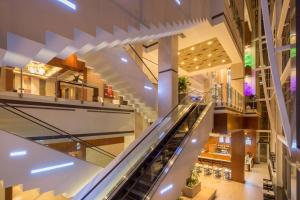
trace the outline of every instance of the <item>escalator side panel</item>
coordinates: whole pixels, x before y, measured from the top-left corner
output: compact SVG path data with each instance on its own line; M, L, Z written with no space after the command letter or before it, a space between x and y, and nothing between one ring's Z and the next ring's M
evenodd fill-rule
M193 129L189 136L182 145L182 150L177 158L173 156L173 165L168 167L168 173L167 173L157 181L157 185L153 189L151 194L150 192L151 199L156 200L162 200L160 199L168 200L172 200L177 199L180 194L182 189L185 185L187 177L189 177L194 164L197 160L198 156L208 139L210 133L213 127L213 113L214 111L213 104L207 107L209 108L204 111L202 120L197 119L198 124L195 124Z

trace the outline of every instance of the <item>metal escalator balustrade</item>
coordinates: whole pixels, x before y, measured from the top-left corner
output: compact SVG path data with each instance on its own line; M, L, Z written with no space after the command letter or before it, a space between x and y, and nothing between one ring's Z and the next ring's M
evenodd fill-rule
M161 175L167 170L166 166L169 161L175 154L179 154L182 149L180 146L183 141L190 131L193 125L196 121L204 107L200 105L196 105L191 111L188 115L184 117L181 121L163 140L152 152L146 159L130 177L122 187L109 199L114 200L133 200L146 199L153 186Z
M7 132L21 137L62 152L74 157L84 160L99 166L102 168L106 167L116 156L96 146L65 131L60 129L29 114L9 104L5 103L0 103L0 129ZM70 149L74 152L82 152L80 153L70 153L66 151L66 147L58 147L52 144L57 143L61 143L64 142L73 145L68 147L70 151Z
M182 102L163 118L159 120L154 124L137 140L117 158L115 162L113 162L107 167L105 172L101 176L94 180L92 184L86 186L74 199L119 199L113 195L117 195L120 188L124 185L132 186L125 190L129 193L132 189L138 193L134 198L139 199L137 196L147 196L148 190L157 179L157 178L164 168L170 158L174 155L179 154L182 149L181 148L177 148L182 142L192 126L198 118L204 106L197 103L188 95ZM140 175L146 175L141 179ZM156 167L151 168L152 164ZM140 169L140 171L136 171L136 169ZM148 184L147 180L152 184ZM136 186L138 188L132 188ZM132 185L133 181L135 184Z

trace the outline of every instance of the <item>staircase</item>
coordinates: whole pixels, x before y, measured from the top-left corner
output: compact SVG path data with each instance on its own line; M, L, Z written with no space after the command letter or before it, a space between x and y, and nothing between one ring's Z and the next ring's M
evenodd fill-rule
M93 67L95 71L99 73L110 85L112 85L114 90L118 90L123 97L139 112L150 122L156 121L157 113L157 86L153 84L134 60L124 48L120 47L114 47L88 53L80 57L80 58L84 60L88 66Z
M174 1L163 1L159 0L145 1L127 1L105 0L73 1L77 9L72 9L61 2L56 0L50 1L43 1L29 0L25 2L21 2L17 0L10 1L1 1L0 6L0 22L1 26L0 35L0 49L3 49L0 54L1 65L16 66L22 67L26 65L30 60L34 60L46 63L55 57L64 58L71 54L78 53L85 53L91 50L99 50L106 47L111 47L123 44L158 38L179 33L184 29L188 28L207 19L210 15L210 1L206 0L199 0L185 1L179 4ZM27 13L35 13L34 16Z
M26 190L23 189L23 185L21 184L11 186L7 187L4 186L4 181L1 181L0 179L0 200L19 200L17 199L24 200L66 200L71 199L66 197L63 194L59 195L55 195L53 191L46 192L42 193L41 194L40 189L37 188Z
M109 48L130 43L138 42L160 38L181 33L185 29L189 28L206 20L201 18L202 19L197 19L181 21L175 23L161 24L158 26L152 25L148 27L141 25L136 29L129 26L127 30L125 31L115 26L111 33L99 27L96 27L96 33L94 37L75 28L72 39L64 37L58 34L49 31L45 32L45 43L40 43L10 32L7 35L7 46L4 50L0 48L0 66L13 66L24 67L32 60L38 61L43 63L47 63L55 57L64 59L72 54L83 55L90 52L96 52L107 47Z

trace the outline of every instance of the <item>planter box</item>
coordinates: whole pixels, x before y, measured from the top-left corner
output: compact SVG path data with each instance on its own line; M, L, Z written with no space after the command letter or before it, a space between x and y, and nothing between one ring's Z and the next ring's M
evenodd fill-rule
M178 96L178 101L179 103L186 97L188 93L179 93Z
M183 191L183 195L187 197L192 198L196 196L201 190L201 182L198 183L198 184L191 188L187 186L184 187Z

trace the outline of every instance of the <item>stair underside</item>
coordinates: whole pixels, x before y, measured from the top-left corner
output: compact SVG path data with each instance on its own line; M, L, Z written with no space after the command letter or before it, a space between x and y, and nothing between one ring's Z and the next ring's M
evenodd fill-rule
M0 66L13 66L24 67L32 60L46 63L55 57L66 59L70 54L74 54L82 55L91 51L97 51L107 47L112 47L125 44L147 40L155 39L180 33L184 30L207 20L204 18L175 22L171 24L163 24L156 26L145 27L144 25L140 25L140 29L135 29L129 26L127 32L117 27L115 27L112 33L106 31L99 27L95 27L96 31L96 37L92 36L85 32L83 32L78 29L74 28L74 34L73 38L67 38L53 32L45 32L45 43L40 43L13 33L7 33L7 49L0 49Z

